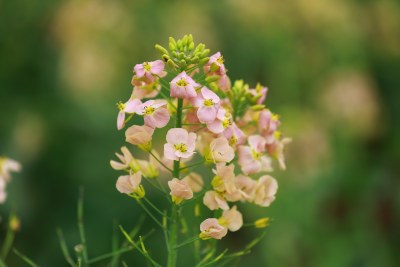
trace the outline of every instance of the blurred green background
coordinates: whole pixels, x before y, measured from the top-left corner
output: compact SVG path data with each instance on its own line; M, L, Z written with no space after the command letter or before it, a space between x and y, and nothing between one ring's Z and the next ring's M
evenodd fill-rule
M115 181L119 174L110 168L109 161L124 143L124 133L116 130L116 102L130 97L133 64L157 59L159 55L154 48L155 43L166 45L169 36L179 37L191 32L196 42L204 42L213 52L222 51L231 79L244 79L253 86L259 81L269 87L267 106L282 116L283 132L295 140L287 149L287 171L273 173L280 183L276 201L268 209L248 208L244 218L253 219L268 215L274 219L264 241L237 266L400 266L400 30L400 3L394 0L280 0L162 1L140 0L133 1L81 0L52 1L4 0L0 3L0 153L20 161L24 167L23 172L16 175L8 187L9 199L0 208L3 223L0 240L4 239L5 221L10 210L15 210L22 221L14 246L42 266L65 266L55 231L57 226L62 227L71 248L79 242L76 224L76 206L79 185L85 187L85 224L87 228L89 254L93 256L110 251L113 224L121 223L128 228L133 226L142 212L136 204L115 190ZM258 233L240 231L229 236L225 243L239 248ZM164 255L163 244L154 236L147 244L154 254ZM138 254L126 258L130 266L143 266L143 258ZM20 259L10 254L9 266L24 266ZM151 221L147 221L148 229L154 227ZM154 194L155 202L163 200Z

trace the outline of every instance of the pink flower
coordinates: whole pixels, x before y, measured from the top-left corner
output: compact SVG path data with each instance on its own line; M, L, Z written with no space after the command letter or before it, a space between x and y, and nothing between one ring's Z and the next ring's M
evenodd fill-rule
M182 179L182 181L186 182L189 187L191 188L194 193L199 192L202 190L204 183L202 177L198 174L194 172L192 172L190 173Z
M274 140L274 133L277 129L280 124L279 117L279 116L274 114L267 109L264 110L259 113L258 126L258 128L261 136L265 138L267 143L272 143Z
M229 210L227 210L223 212L222 216L219 220L219 222L222 226L226 227L232 232L239 230L243 225L243 218L242 214L238 211L236 206L234 206Z
M128 169L135 166L134 159L131 153L128 149L127 147L123 146L121 149L122 155L117 153L116 154L116 155L119 159L122 162L118 162L113 160L110 161L110 165L111 165L113 169L118 170L123 170ZM139 168L136 168L136 172L138 169Z
M161 60L155 60L157 61L149 62L145 62L141 64L137 64L134 66L134 70L138 79L139 78L145 77L150 81L154 81L155 77L154 76L164 77L167 74L164 70L164 62Z
M210 57L209 61L204 67L205 72L208 73L222 75L226 74L226 69L224 65L224 61L223 57L220 52L218 52L216 53Z
M224 130L233 125L233 122L232 115L223 108L219 108L217 112L217 113L216 117L214 121L210 123L207 123L207 128L212 132L216 134L219 134L223 132Z
M141 172L132 173L131 171L130 175L120 176L117 181L116 186L117 190L121 193L127 194L131 194L138 190L140 185L142 176Z
M11 177L11 172L19 172L22 168L20 163L12 159L6 158L4 157L0 157L0 180L4 180L6 182L10 181Z
M118 109L120 110L117 119L117 129L120 130L124 127L125 121L125 113L132 114L136 113L139 106L142 104L140 100L131 98L128 102L124 103L120 102L117 104Z
M220 98L213 92L207 88L203 87L197 97L192 100L194 106L198 108L197 112L197 116L200 122L205 123L209 123L213 122L216 118L219 107Z
M220 77L218 81L218 85L219 89L223 91L223 92L227 92L231 90L231 82L228 76L227 75L224 75L220 76Z
M137 113L144 116L144 121L145 125L146 125L153 128L162 128L167 125L170 119L170 116L168 111L165 106L168 104L165 100L149 100L139 106Z
M185 71L184 71L178 75L171 81L170 86L170 96L172 97L189 99L197 96L196 89L196 88L201 86L195 82L191 77L187 75Z
M172 199L174 203L179 204L185 199L191 199L193 196L193 192L192 190L186 182L187 181L176 179L178 178L174 178L170 181L168 181L168 185L171 191L170 193L172 197Z
M144 125L143 126L133 125L126 130L125 134L126 138L126 142L130 143L134 145L144 145L148 143L152 140L152 136L155 130L151 127Z
M215 191L222 193L232 193L236 190L235 181L234 164L228 165L223 164L225 163L221 163L216 165L216 169L214 170L213 171L216 176L214 177L212 181L212 185Z
M164 146L164 155L167 159L174 160L178 160L181 158L187 158L191 157L194 153L196 137L196 133L188 133L186 129L180 128L171 128L167 133L166 138L167 142Z
M132 85L134 86L132 95L136 98L140 99L147 98L153 98L157 96L161 87L160 83L157 80L150 82L146 79L138 79L135 75L132 80Z
M264 104L268 90L268 88L263 86L259 84L258 83L255 89L249 89L249 91L253 96L256 100L256 102L259 106L260 105Z
M275 199L275 195L277 191L278 187L277 181L272 177L268 175L263 175L265 176L260 177L257 183L255 191L254 202L256 204L264 207L268 207Z
M227 210L230 208L229 207L226 201L221 194L218 193L214 191L207 191L204 196L203 198L203 202L205 206L206 206L211 210L216 210L218 209Z
M245 143L246 139L246 136L240 128L234 123L232 123L232 125L227 128L226 129L223 133L224 136L228 139L229 143L232 147L235 147L236 145L240 145Z
M218 239L222 239L227 233L227 228L224 227L219 224L217 219L213 218L209 218L205 220L200 224L200 229L201 233L200 234L200 238L204 240L211 238Z
M250 146L239 146L238 148L239 164L244 174L252 174L257 173L261 171L268 171L272 170L271 165L270 159L263 154L265 151L265 147L266 143L264 138L258 135L253 135L248 138Z
M284 149L287 144L291 143L292 139L290 138L286 138L280 139L278 138L280 137L276 138L274 142L266 145L267 150L270 155L278 160L279 165L280 169L284 170L286 169L284 153ZM281 134L277 131L276 130L275 135L279 135Z
M226 138L222 137L213 140L210 145L210 150L206 157L207 160L215 163L226 162L224 163L229 162L233 160L234 156L235 156L233 148L230 146Z
M225 199L226 199L231 202L241 201L245 201L252 202L254 198L255 188L257 184L257 182L249 177L241 174L236 177L235 181L235 185L236 189L233 193L229 194L228 193L224 194Z

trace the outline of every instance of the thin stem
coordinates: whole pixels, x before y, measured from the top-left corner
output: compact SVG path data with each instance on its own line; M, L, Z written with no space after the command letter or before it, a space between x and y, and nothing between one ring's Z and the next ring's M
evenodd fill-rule
M143 199L158 213L163 216L164 216L164 212L160 211L161 210L157 208L148 198L144 197ZM169 216L168 218L167 216L166 218L170 220Z
M78 201L78 206L77 210L78 210L77 214L78 220L78 224L79 234L83 250L82 251L82 257L83 255L82 261L82 265L83 267L87 266L88 258L87 247L86 238L83 220L83 189L81 186L80 191L80 195Z
M57 228L57 233L59 240L61 249L65 259L69 265L70 265L73 267L75 266L75 264L71 256L70 255L67 244L66 243L63 233L61 229L62 228Z
M188 165L184 167L180 168L180 171L190 168L195 167L204 163L204 160L201 161L190 165Z
M32 267L39 267L39 266L26 256L20 252L16 249L14 247L13 251L16 255L22 259L25 263Z
M194 236L196 237L190 238L190 239L185 241L181 243L176 246L175 247L175 248L179 248L192 243L200 239L200 237L198 236Z
M172 205L171 216L172 220L170 228L169 242L168 251L168 260L167 267L175 267L177 260L177 250L175 247L177 242L178 226L178 206L173 203ZM182 128L182 117L183 99L178 99L178 104L176 116L176 128ZM180 173L180 160L174 162L173 177L179 179Z
M6 235L4 242L4 244L1 251L1 259L5 261L9 252L11 247L14 240L14 232L11 227L10 224L10 222L8 222L8 227ZM11 214L10 217L10 221L14 215Z
M155 156L153 152L149 150L148 152L149 152L152 157L154 157L154 160L155 158L158 163L159 163L166 169L172 173L173 173L173 170L172 170L167 166L159 159Z
M138 204L144 209L147 214L148 212L148 214L154 221L158 225L162 228L163 228L163 226L159 220L153 215L141 201L140 199L137 199Z

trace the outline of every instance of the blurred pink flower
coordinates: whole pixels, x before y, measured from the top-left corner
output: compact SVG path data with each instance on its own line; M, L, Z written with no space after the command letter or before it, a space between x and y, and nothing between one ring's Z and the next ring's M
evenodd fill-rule
M188 133L186 129L180 128L171 128L167 133L166 138L167 142L164 146L164 155L167 159L174 160L178 160L181 158L188 158L192 156L194 152L195 147L196 135L195 133Z
M170 116L168 111L166 107L163 107L167 105L167 101L163 100L149 100L139 106L137 113L144 116L144 121L145 125L146 125L153 128L162 128L167 125L170 119Z
M133 125L126 130L125 134L126 138L126 142L130 143L134 145L144 145L148 143L152 140L152 136L154 132L154 128L145 125L141 126L137 125Z
M172 97L188 99L192 98L197 96L196 89L196 88L201 86L195 82L191 77L187 75L185 71L183 71L174 78L170 83L170 96Z
M206 87L203 87L197 97L193 98L192 101L193 105L198 108L197 112L197 116L200 122L205 123L209 123L213 122L216 118L219 107L220 98L212 91Z
M117 121L117 129L120 130L124 127L125 121L125 113L132 114L136 113L138 109L138 108L142 103L139 99L133 98L130 99L130 100L125 103L119 102L117 105L118 109L120 110L118 114Z
M225 199L226 199L231 202L241 201L245 201L252 202L254 198L255 188L257 184L257 182L251 178L242 174L236 176L235 183L236 190L232 193L228 194L228 193L224 194Z
M117 189L120 193L129 194L134 193L139 187L141 182L142 174L140 171L135 173L131 172L130 175L126 175L122 176L119 177L116 183L116 187Z
M203 202L205 206L206 206L211 210L216 210L218 209L227 210L230 208L229 207L226 201L221 194L218 193L214 191L207 191L204 196L203 198Z
M260 177L257 183L255 190L254 203L261 206L266 207L268 207L275 199L275 195L277 191L278 187L277 181L271 176L267 175L263 175L265 176Z
M252 89L249 89L250 94L252 94L255 99L257 99L256 103L259 105L263 105L266 98L268 90L268 88L259 84L257 84L256 88Z
M155 77L153 76L163 77L167 74L164 70L164 62L161 60L155 60L157 61L149 62L145 62L141 64L137 64L134 66L134 70L138 79L139 78L145 77L150 81L154 81Z
M191 199L193 196L193 192L192 190L186 182L187 181L176 179L178 178L174 178L170 181L168 181L168 185L171 191L170 194L172 197L173 202L177 204L181 203L184 199Z
M257 173L261 171L270 171L272 170L271 166L271 162L269 158L265 154L264 156L266 141L262 136L257 135L253 135L248 138L249 146L239 146L238 149L239 164L244 174L252 174Z
M210 123L207 123L207 128L212 132L216 134L220 134L221 133L226 129L232 125L233 125L232 115L223 108L219 108L217 112L217 114L215 120Z
M226 193L230 194L236 191L235 181L234 164L226 165L224 164L226 163L221 163L216 165L216 169L213 169L215 176L212 181L212 185L215 191L222 193Z
M4 180L6 182L10 181L11 177L11 172L17 172L21 171L22 167L20 163L12 159L7 158L3 157L0 157L0 180Z
M221 75L225 75L227 71L226 70L223 57L220 52L218 52L211 56L208 62L204 67L205 73L217 74L223 76Z
M281 139L275 139L275 141L273 143L269 144L266 145L267 150L270 155L278 160L279 165L280 169L285 170L286 168L284 153L284 149L286 145L292 142L292 139L290 138L283 138Z
M122 155L117 153L115 153L118 158L119 158L120 162L119 162L112 160L110 162L111 167L116 170L120 170L129 169L131 164L131 163L134 159L131 153L126 146L122 146L121 149Z
M194 193L199 192L202 190L204 183L202 177L198 174L194 172L192 172L190 173L181 180L184 181L185 181L192 190Z
M236 147L237 145L241 145L245 143L246 139L246 136L240 128L233 122L231 126L227 127L223 133L224 136L228 139L229 143L232 147Z
M242 214L238 211L236 206L234 206L229 210L227 210L223 212L222 216L219 220L219 222L222 226L226 227L231 231L233 232L239 230L243 225L243 218Z
M278 115L273 114L270 110L266 109L260 112L258 122L258 128L261 136L265 138L267 143L270 143L274 141L274 133L277 129L280 124L279 118Z
M227 233L227 228L224 227L219 224L217 219L213 218L209 218L205 220L200 224L200 229L201 233L200 234L200 238L204 240L207 239L211 238L218 239L222 239Z
M220 137L218 138L213 140L210 145L210 151L207 160L211 161L215 163L226 162L226 163L231 161L234 159L235 155L233 148L230 146L226 138L224 137Z

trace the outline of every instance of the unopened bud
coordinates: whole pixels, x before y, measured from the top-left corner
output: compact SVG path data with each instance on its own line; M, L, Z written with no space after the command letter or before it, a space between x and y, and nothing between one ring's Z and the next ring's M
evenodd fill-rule
M264 217L264 218L259 219L254 222L254 226L257 228L264 228L268 226L269 224L269 219L268 217Z
M176 50L176 42L174 38L173 37L169 37L169 47L171 51L172 51Z
M169 59L167 62L168 66L172 68L175 68L175 62L174 64L173 60Z
M9 226L12 231L15 232L19 230L20 228L20 222L19 218L13 215L10 220L9 222Z
M209 83L214 82L219 80L220 76L216 75L212 76L209 76L205 78L205 81Z
M204 57L206 58L202 58L199 62L201 64L205 64L209 61L209 57Z
M206 49L202 52L201 57L205 57L210 53L210 49Z
M254 111L260 111L264 109L265 107L265 105L254 105L250 108Z
M170 59L169 55L165 54L162 56L162 60L165 62L166 62Z
M158 44L156 44L155 47L161 54L166 54L168 55L169 53L165 48Z

